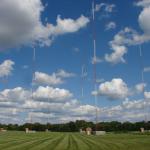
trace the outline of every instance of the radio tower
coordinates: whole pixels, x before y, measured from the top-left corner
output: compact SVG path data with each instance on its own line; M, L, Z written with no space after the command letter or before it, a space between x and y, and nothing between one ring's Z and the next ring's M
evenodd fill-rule
M34 100L34 94L33 96L34 91L35 77L35 67L36 55L36 51L34 47L33 48L33 53L32 64L33 62L32 66L33 64L32 69L32 77L31 90L31 99ZM32 110L30 113L29 119L31 124L32 124L32 120L33 122L32 117Z
M147 114L146 109L146 105L147 101L145 97L145 86L144 73L144 69L143 60L143 56L142 47L140 43L139 48L140 53L141 67L141 78L143 86L143 93L144 101L143 99L144 111L144 121L147 122L147 115L146 112Z
M94 72L93 70L94 74L94 90L96 93L97 89L97 75L96 71L97 73L96 65L97 61L95 60L97 60L96 53L96 40L95 25L95 0L93 0L92 5L92 15L93 29L93 65L94 67L93 68ZM96 118L95 116L96 129L95 129L97 132L98 117L97 101L97 93L94 94L95 102L95 110Z
M82 67L81 67L81 97L82 97L82 101L84 97L84 82L87 75L86 65L84 64L84 65L82 65ZM83 101L82 102L83 102Z

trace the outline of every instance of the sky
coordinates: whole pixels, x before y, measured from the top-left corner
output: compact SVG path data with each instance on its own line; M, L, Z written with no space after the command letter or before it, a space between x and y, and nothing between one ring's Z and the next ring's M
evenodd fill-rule
M0 117L1 123L17 123L21 124L26 122L59 123L84 119L88 121L95 121L95 117L96 108L98 111L98 121L133 121L131 122L149 120L150 92L150 81L149 77L150 71L149 51L150 45L150 0L128 0L124 1L120 0L116 1L110 0L94 0L94 8L95 20L93 24L92 15L92 6L93 0L60 0L26 0L22 1L18 0L0 0L0 71ZM93 33L96 40L96 57L93 56ZM94 67L96 64L96 91L94 87ZM97 98L97 107L95 104L95 94Z

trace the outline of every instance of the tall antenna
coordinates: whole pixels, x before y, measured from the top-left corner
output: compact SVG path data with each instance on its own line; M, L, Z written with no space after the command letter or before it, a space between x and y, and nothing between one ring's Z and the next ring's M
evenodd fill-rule
M92 5L92 15L93 29L93 61L94 69L93 67L94 71L94 91L97 91L97 83L96 80L97 82L97 77L96 70L97 72L96 65L96 58L97 60L96 53L96 42L95 27L95 0L93 0ZM95 120L96 124L96 131L97 129L98 117L97 102L97 95L95 92L94 96L95 100L95 110L96 116Z
M81 70L81 96L83 100L84 94L84 82L85 78L87 75L86 66L84 65L82 65Z
M50 119L51 109L50 105L49 106L48 110L48 114L49 114L47 118L47 123L50 123ZM48 99L49 103L50 104L51 103L50 98L50 96Z
M84 99L85 98L84 95L84 82L87 75L86 65L84 63L81 67L81 102L80 102L82 106L82 111L84 111L84 107L83 107L85 102ZM83 116L82 120L85 120L83 119L84 117L84 113L83 115L82 118Z
M35 77L35 69L36 55L36 50L34 46L33 48L33 56L32 60L33 64L32 69L32 77L31 90L31 97L33 101L34 99L34 93L33 95L34 91ZM30 122L31 124L32 122L32 114L30 111L30 118L29 116Z
M141 65L141 79L143 86L143 94L144 100L143 100L144 114L144 118L145 122L147 122L146 109L146 105L147 101L146 101L144 93L145 93L145 86L144 73L144 69L143 60L143 56L142 47L140 43L139 48L140 55Z

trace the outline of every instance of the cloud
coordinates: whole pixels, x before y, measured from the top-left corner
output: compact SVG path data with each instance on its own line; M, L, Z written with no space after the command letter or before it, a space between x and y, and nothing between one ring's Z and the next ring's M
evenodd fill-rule
M99 19L109 18L112 14L113 13L115 12L116 5L115 4L101 3L100 4L96 4L95 7L95 12L99 13L98 12L100 13Z
M90 116L88 117L93 116L94 116L96 111L96 108L97 107L93 106L86 104L88 105L82 105L76 108L72 109L72 113L73 112L75 116L84 116L82 115L86 116ZM97 108L98 111L100 109L98 108Z
M81 28L85 27L89 22L89 19L86 17L82 15L77 19L75 20L68 18L70 19L61 19L60 15L58 15L57 18L57 25L55 26L51 24L49 24L49 27L52 34L56 36L57 35L59 35L68 33L72 33L76 32Z
M108 62L113 63L115 64L120 62L124 63L126 62L123 56L127 53L128 49L127 46L134 45L136 45L142 43L144 40L143 36L141 36L133 29L126 27L126 28L122 30L115 35L113 40L109 42L109 44L111 48L114 51L110 54L106 54L105 56L105 60Z
M105 82L105 79L101 78L97 79L96 78L96 83L100 83Z
M113 40L108 43L113 51L111 54L106 54L105 56L105 60L108 62L116 64L117 63L121 63L119 62L125 63L124 55L128 52L128 46L132 46L141 44L150 41L150 15L149 17L150 11L150 1L148 0L141 0L143 1L138 1L136 4L136 6L140 6L143 7L143 8L138 17L138 21L139 25L143 32L142 34L138 33L136 30L127 27L122 30L115 35Z
M23 64L22 69L28 69L30 67L28 65L24 65Z
M148 91L144 92L144 96L146 99L150 99L150 92L146 92Z
M11 75L13 70L13 66L15 63L11 60L6 60L1 64L0 65L0 77L6 77Z
M104 119L102 120L109 121L113 121L115 120L123 122L125 121L129 121L133 122L142 121L145 119L145 116L149 117L148 116L149 111L147 112L146 113L144 109L146 105L146 107L149 107L150 106L150 102L145 103L145 100L140 99L138 100L132 100L126 99L126 100L122 102L122 104L114 106L108 107L106 107L102 109L101 110L99 115L101 116L98 116Z
M96 12L103 11L107 13L112 13L113 12L115 7L116 7L115 4L99 3L101 4L96 4L95 9Z
M45 119L48 116L52 116L49 114L53 114L56 116L55 119L59 116L59 114L63 115L63 114L67 116L71 111L73 108L77 108L80 104L78 100L72 99L73 95L69 90L56 88L48 87L49 86L45 87L40 86L32 94L30 90L25 90L25 89L21 87L17 87L13 89L6 89L0 92L0 116L3 116L4 121L3 122L7 121L11 123L12 123L12 119L8 120L6 119L9 117L7 116L17 115L13 117L17 119L24 120L25 122L24 118L21 118L21 114L23 113L23 114L28 116L32 113L38 113L42 116L41 114L45 115ZM37 116L37 118L41 118L39 117ZM19 115L20 112L20 117Z
M17 87L13 89L6 89L2 91L0 91L0 114L1 122L8 123L13 123L15 122L20 123L22 119L19 115L24 112L24 109L22 107L25 102L25 101L29 100L29 99L31 95L31 93L30 92L26 90L21 87Z
M143 103L144 105L144 101L140 100L136 101L136 100L129 101L131 100L127 99L122 103L122 107L126 110L133 109L137 108L135 109L142 109L144 107Z
M25 0L22 2L18 0L7 0L5 1L1 1L0 12L1 16L0 17L0 43L1 47L11 47L29 43L37 41L40 42L45 42L45 41L49 43L50 42L48 38L49 34L48 31L49 29L41 23L41 14L44 10L44 8L40 0L32 0L34 1Z
M149 17L150 9L150 1L148 0L142 0L136 3L137 7L138 6L144 7L143 8L141 12L138 17L139 26L140 26L144 33L142 34L144 35L140 35L143 37L143 42L146 42L150 40L150 20L149 22L150 16Z
M42 85L40 84L45 85L54 85L52 86L57 85L64 83L63 79L65 78L69 78L77 76L73 73L69 72L68 72L62 69L58 70L55 74L55 72L50 75L45 73L39 72L35 72L34 82L37 84Z
M53 123L57 123L73 121L84 119L85 120L91 121L95 115L96 108L94 106L88 105L79 105L79 103L75 100L71 100L65 103L59 104L61 103L55 103L47 104L50 106L46 107L47 106L46 102L44 105L43 103L42 109L45 110L49 109L49 110L44 112L40 111L36 111L29 113L28 119L28 121L31 116L34 120L35 123L38 119L39 122L46 120L47 123L47 119L51 119L49 120ZM38 108L37 109L42 106L40 105L36 107Z
M87 104L88 105L79 105L79 103L76 103L74 104L70 102L66 102L69 104L60 105L59 103L52 104L52 107L49 108L49 111L45 112L39 111L35 112L31 112L32 118L35 123L36 121L43 122L47 122L48 118L52 123L59 123L73 121L79 120L83 119L89 121L94 121L95 117L95 113L96 109L95 107ZM127 99L124 101L119 105L112 106L106 107L97 108L98 114L98 120L105 121L129 121L133 122L138 121L143 121L145 117L149 112L144 112L145 105L145 103L148 108L150 106L150 102L148 100L146 104L145 101L146 100L131 100ZM47 105L45 102L45 106Z
M110 22L109 23L105 25L105 30L108 30L106 31L111 30L116 28L116 23L112 21Z
M96 56L97 57L92 57L91 63L93 64L97 64L102 62L104 61L100 58Z
M33 112L29 113L29 118L31 117L34 118L34 122L36 117L36 121L39 117L40 120L40 118L44 119L51 118L55 118L56 116L55 115L51 113L50 115L50 113L46 114L48 113L38 112ZM31 119L27 119L29 120Z
M76 47L76 48L73 49L73 51L77 53L80 52L80 49Z
M145 67L144 70L144 72L150 72L150 67Z
M149 16L150 10L150 6L145 8L144 8L142 12L140 13L138 21L139 21L139 24L141 28L144 32L146 35L147 33L149 37L150 31L150 26L149 28L150 23L149 19L150 17Z
M12 123L14 120L8 118L12 115L16 122L20 122L20 120L24 122L32 120L34 122L47 122L48 118L53 123L58 123L62 122L74 121L78 119L84 119L88 121L94 121L95 115L96 107L89 104L82 105L78 100L73 98L73 94L69 90L65 89L55 88L47 86L46 87L40 86L33 92L33 96L30 91L25 89L21 87L17 87L13 89L6 89L0 92L0 118L2 118L2 122L8 122ZM125 99L122 104L110 107L100 107L102 108L97 107L98 117L106 121L116 120L121 121L136 121L143 120L145 114L142 111L146 105L146 107L150 107L150 101L147 101L145 106L145 100L130 100L126 97L130 95L131 93L125 82L121 79L116 78L109 82L105 82L100 84L98 93L110 99ZM142 84L138 84L134 87L141 87L136 91L141 91ZM145 92L145 98L149 99L149 92ZM26 119L22 118L22 114L26 115ZM135 116L135 112L138 112L139 116Z
M112 79L112 81L108 81L100 84L98 90L98 94L102 96L106 96L107 98L112 100L119 99L124 99L129 96L129 90L126 83L121 79L119 78L116 78Z
M41 46L45 45L49 46L52 42L56 36L68 33L73 33L78 31L82 28L83 28L88 24L89 20L88 18L82 15L78 18L76 20L69 18L65 19L61 19L60 15L59 14L56 21L56 25L55 25L48 23L45 26L44 24L41 20L42 13L45 9L41 1L42 0L31 0L33 1L27 0L22 1L18 0L5 0L1 1L0 10L0 45L2 49L13 47L16 47L24 45L36 44L40 44Z
M145 7L149 7L150 5L150 0L141 0L136 3L134 4L137 6Z
M79 120L83 119L89 121L94 121L95 115L96 107L89 104L82 105L79 101L73 98L73 94L69 91L65 89L51 88L53 87L38 87L34 92L32 98L31 92L21 87L17 87L13 89L6 89L0 92L0 118L2 123L21 123L33 121L34 122L41 122L45 123L49 120L52 123L59 123L72 121ZM150 101L140 100L130 100L126 98L120 105L108 107L97 107L98 115L98 119L105 121L115 121L113 120L122 121L142 121L146 115L144 111L145 106L148 107L150 106ZM116 83L109 82L105 82L105 86L108 87L108 91L112 94L106 94L110 97L124 98L126 94L125 90L127 91L127 87L124 82L120 79L112 81ZM117 92L111 92L113 86L115 91L119 91L120 93L115 96L113 94ZM147 92L145 94L148 98L150 94ZM121 90L125 93L125 94L121 94ZM117 89L120 88L120 91Z
M68 78L76 76L75 74L70 72L66 72L65 70L61 69L57 71L56 74L57 77L66 78Z
M110 81L107 81L100 84L98 89L97 91L93 91L92 94L93 95L97 95L104 96L109 99L111 100L126 99L127 97L143 93L144 91L145 86L146 88L146 83L139 83L134 86L135 87L129 88L127 85L121 78L115 78Z
M58 78L54 72L52 75L49 75L45 73L39 72L35 72L35 82L36 84L49 85L58 85L63 83L62 79L59 77Z
M73 96L72 93L69 93L71 92L65 89L62 89L50 87L48 86L44 87L40 86L40 88L39 86L33 94L34 100L43 101L52 101L59 102L63 102L67 100Z
M144 87L145 89L146 85L145 83L140 83L136 85L135 88L137 92L137 93L141 93L144 92Z
M79 101L75 99L71 99L61 102L63 101L57 101L53 100L52 102L52 100L46 101L38 101L34 99L29 101L25 101L24 106L23 104L23 108L28 109L30 109L35 112L40 112L51 113L49 112L56 114L62 114L62 115L69 112L69 114L71 110L75 108L79 107Z
M30 96L30 92L26 90L21 87L17 87L13 89L6 89L0 92L0 102L22 102L29 98Z

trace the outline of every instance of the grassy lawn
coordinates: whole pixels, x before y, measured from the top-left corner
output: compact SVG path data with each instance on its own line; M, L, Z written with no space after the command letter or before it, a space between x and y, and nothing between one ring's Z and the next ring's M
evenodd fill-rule
M0 133L0 150L150 150L150 135L122 134L110 134L103 136L89 136L83 135L76 133L43 133L45 132L37 133L26 134L23 132L8 132L4 133Z

